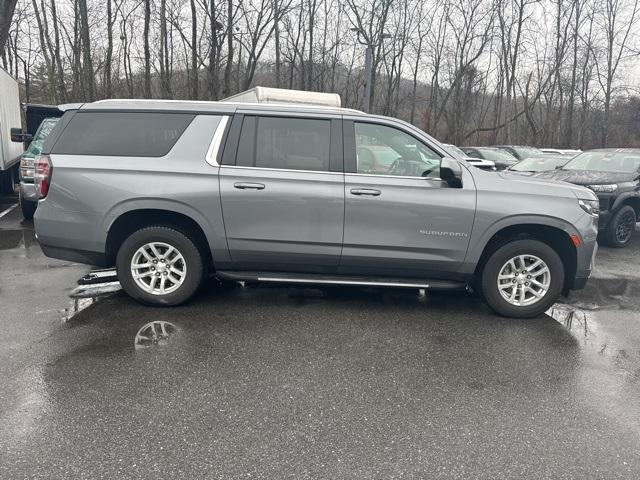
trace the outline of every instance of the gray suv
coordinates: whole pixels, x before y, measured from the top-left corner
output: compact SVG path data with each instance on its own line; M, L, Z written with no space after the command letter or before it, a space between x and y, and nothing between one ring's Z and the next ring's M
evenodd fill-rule
M596 246L599 201L591 190L574 185L483 171L449 155L440 143L410 124L394 119L334 107L206 102L111 100L81 105L67 111L50 134L36 163L35 183L40 198L34 224L43 250L47 256L101 266L115 265L124 290L135 299L150 305L178 305L191 297L209 274L221 279L298 284L383 286L443 290L474 288L498 314L515 317L539 316L563 294L583 287L590 275ZM385 151L382 161L372 162L357 152Z

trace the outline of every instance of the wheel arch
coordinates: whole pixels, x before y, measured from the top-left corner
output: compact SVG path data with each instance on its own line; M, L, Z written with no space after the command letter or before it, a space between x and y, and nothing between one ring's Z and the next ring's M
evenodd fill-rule
M636 219L640 219L640 193L633 192L625 195L621 195L616 201L612 210L616 211L625 206L631 206L634 210L636 214Z
M134 232L142 228L154 225L159 225L171 227L184 233L193 239L205 260L205 265L210 271L214 269L213 256L205 231L200 224L189 215L178 211L160 208L139 208L125 211L115 217L108 228L105 246L105 256L109 264L114 264L117 253L124 240Z
M557 225L551 225L543 223L527 222L508 225L495 230L485 243L475 267L474 275L477 279L491 255L500 247L514 240L523 239L531 239L539 241L548 245L558 253L563 264L565 275L563 289L563 293L567 293L571 289L577 270L577 250L570 236L578 233L569 231Z

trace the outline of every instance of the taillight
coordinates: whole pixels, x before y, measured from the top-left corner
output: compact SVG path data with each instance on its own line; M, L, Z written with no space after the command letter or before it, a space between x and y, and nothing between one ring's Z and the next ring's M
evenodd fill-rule
M20 163L20 178L24 180L32 180L34 176L34 158L22 156Z
M50 184L52 169L50 158L48 155L38 155L35 159L35 165L34 182L37 195L41 199L47 195Z

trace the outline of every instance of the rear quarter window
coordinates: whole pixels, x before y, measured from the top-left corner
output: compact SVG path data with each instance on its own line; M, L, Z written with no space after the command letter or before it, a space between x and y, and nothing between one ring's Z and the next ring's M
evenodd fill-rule
M52 149L52 154L112 156L162 157L168 153L194 118L194 114L170 113L116 112L85 112L79 111L70 121L59 137Z

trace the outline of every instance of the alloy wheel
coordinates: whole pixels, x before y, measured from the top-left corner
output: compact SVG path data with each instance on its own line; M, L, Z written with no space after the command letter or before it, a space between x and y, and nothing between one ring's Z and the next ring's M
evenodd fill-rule
M635 228L636 219L634 212L629 211L622 216L616 227L616 237L617 241L621 243L625 243L629 241L632 235Z
M498 290L503 298L512 305L521 306L527 306L535 304L545 296L551 285L551 273L547 264L540 258L534 255L525 254L516 256L507 261L500 270L497 281Z
M163 295L171 293L179 288L185 281L187 270L187 266L183 256L177 248L164 242L151 242L143 245L132 255L131 266L131 273L135 282L143 291L155 295Z

